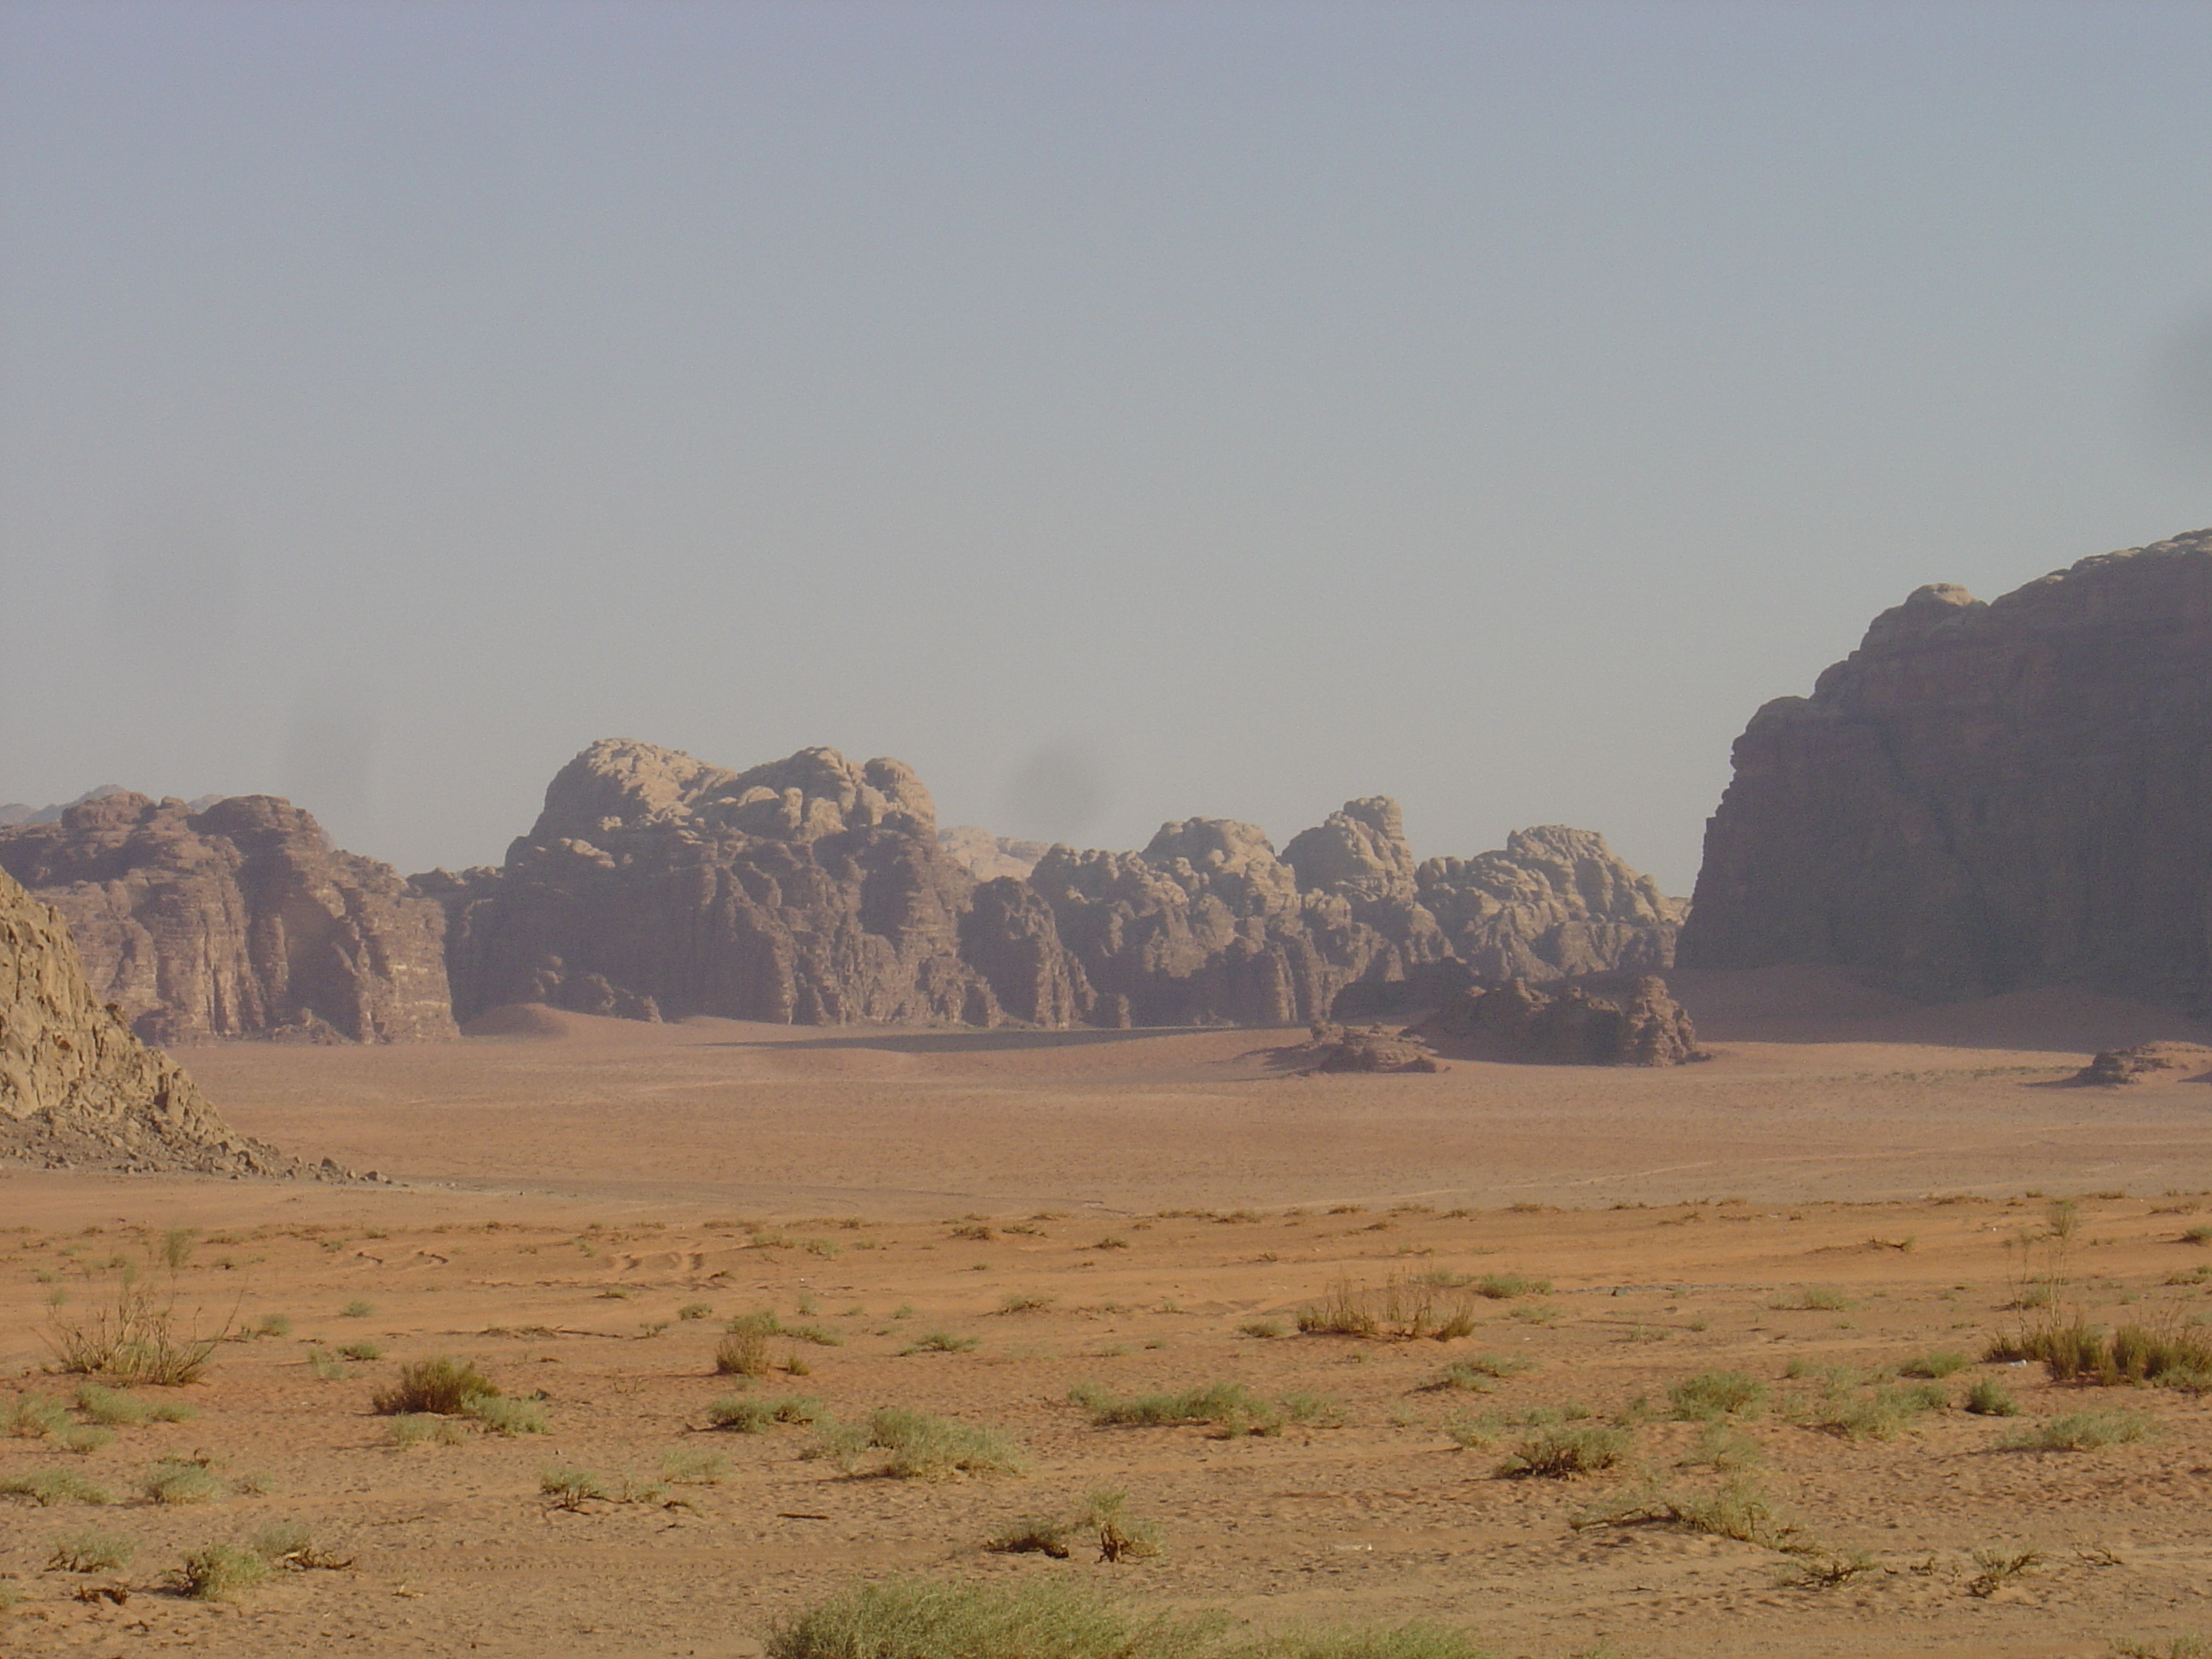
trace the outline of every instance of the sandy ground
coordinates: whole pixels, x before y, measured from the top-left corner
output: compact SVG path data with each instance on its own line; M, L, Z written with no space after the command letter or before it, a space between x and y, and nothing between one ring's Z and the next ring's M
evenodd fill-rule
M226 1047L184 1056L239 1127L383 1174L393 1184L343 1188L37 1171L0 1171L0 1401L75 1387L46 1370L53 1291L72 1319L173 1227L195 1230L179 1314L272 1332L217 1346L206 1381L179 1391L191 1420L131 1426L82 1455L33 1436L0 1437L0 1480L65 1467L111 1492L112 1505L0 1499L0 1574L22 1597L0 1620L0 1653L755 1655L769 1623L856 1575L1057 1576L1255 1621L1435 1619L1510 1655L2108 1655L2111 1638L2212 1634L2212 1405L2175 1390L2058 1389L2033 1367L1973 1362L1935 1384L1948 1403L1879 1439L1824 1424L1916 1354L1980 1356L2045 1252L2020 1246L2058 1194L2080 1204L2063 1300L2107 1323L2212 1316L2212 1249L2182 1238L2212 1188L2212 1085L2089 1091L2059 1085L2094 1047L2204 1031L2129 1005L2035 995L1954 1010L1909 1010L1802 975L1686 982L1715 1060L1650 1074L1462 1064L1437 1077L1304 1079L1285 1074L1297 1033L1003 1034L785 1030L705 1021L663 1030L523 1012L459 1045L377 1050ZM1803 1588L1775 1548L1660 1526L1575 1528L1570 1522L1646 1486L1695 1495L1728 1478L1696 1458L1703 1426L1670 1414L1669 1386L1718 1368L1764 1384L1766 1406L1734 1428L1748 1479L1803 1536L1875 1564L1837 1587ZM1024 1450L1026 1475L901 1481L808 1457L803 1425L748 1435L709 1428L708 1403L737 1392L808 1395L845 1421L901 1405L1000 1431ZM370 1400L406 1359L472 1357L511 1395L544 1395L550 1433L400 1447ZM1297 1315L1340 1285L1507 1273L1550 1283L1508 1297L1442 1285L1478 1322L1449 1342L1297 1334ZM1227 1381L1326 1401L1277 1433L1223 1439L1207 1426L1102 1427L1067 1396L1079 1384L1128 1395ZM297 1520L351 1566L284 1575L234 1605L191 1602L158 1588L185 1552L276 1520ZM1166 1540L1158 1559L1114 1565L982 1551L994 1530L1116 1486ZM1498 1476L1535 1413L1585 1412L1627 1437L1615 1469L1559 1480ZM556 1463L644 1485L684 1452L721 1460L719 1480L570 1512L548 1508L539 1478ZM759 1308L830 1340L776 1339L771 1377L713 1376L723 1320ZM2067 1413L2144 1413L2152 1437L2095 1451L2010 1450L2004 1443ZM161 1455L205 1456L223 1487L209 1504L153 1504L139 1484ZM54 1539L90 1528L137 1544L128 1567L88 1576L46 1568ZM1515 1361L1484 1390L1430 1389L1446 1366L1486 1354ZM1975 1550L2038 1551L2039 1563L1977 1595ZM2014 1419L1955 1409L1981 1379L2018 1396ZM113 1583L126 1602L77 1601L81 1586Z

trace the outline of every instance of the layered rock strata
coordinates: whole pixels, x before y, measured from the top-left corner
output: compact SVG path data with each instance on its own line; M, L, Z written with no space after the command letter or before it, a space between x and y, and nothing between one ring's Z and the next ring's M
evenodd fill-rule
M1925 586L1875 619L1856 651L1821 674L1810 696L1780 698L1760 708L1734 748L1734 777L1706 830L1705 857L1680 955L1686 967L1736 969L1796 963L1838 964L1878 986L1926 1000L1955 1000L2046 985L2074 985L2201 1010L2212 1004L2212 530L2083 561L1986 604L1953 585Z
M299 1167L272 1148L233 1133L174 1060L140 1042L114 1004L102 1004L86 979L69 927L59 914L0 872L0 1154L56 1165L88 1164L137 1170L193 1170L213 1173L282 1173Z
M142 1039L167 1046L238 1036L367 1042L430 1041L455 1036L445 971L441 907L412 891L388 866L335 848L310 815L276 798L249 795L196 805L118 791L71 805L54 821L0 828L0 867L65 917L98 1000L116 1004Z
M1589 833L1553 827L1516 833L1503 853L1416 863L1392 801L1356 800L1278 854L1260 829L1230 820L1194 818L1164 825L1139 854L1045 848L937 829L931 798L910 769L893 759L856 763L823 748L738 773L643 743L605 739L579 755L552 781L539 821L495 869L430 872L414 884L446 907L448 971L459 1018L516 1001L648 1019L702 1014L783 1023L900 1021L1060 1025L1287 1024L1328 1018L1349 988L1421 988L1432 1001L1504 969L1532 977L1668 963L1677 918L1667 900Z

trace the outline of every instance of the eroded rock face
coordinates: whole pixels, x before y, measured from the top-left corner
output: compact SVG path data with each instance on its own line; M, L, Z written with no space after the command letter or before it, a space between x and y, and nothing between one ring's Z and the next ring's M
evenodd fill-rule
M626 740L601 740L572 760L553 780L537 826L514 843L501 868L416 878L416 885L447 907L449 972L460 1019L506 1003L539 1002L590 1012L649 1009L668 1019L698 1014L780 1023L823 1024L869 1021L996 1023L1006 1016L988 978L962 957L961 921L977 884L939 847L931 798L908 767L884 758L856 765L830 749L813 749L743 772L725 771L676 751ZM976 924L979 944L1009 981L1019 977L1018 933L1037 917L1006 912L1007 939L992 939L988 921ZM1054 990L1041 981L1036 993L1048 1014L1057 1012Z
M1571 984L1554 994L1516 978L1494 989L1470 988L1443 1006L1407 1035L1471 1057L1560 1064L1654 1066L1681 1065L1703 1059L1688 1013L1669 996L1663 978L1641 975L1617 991Z
M1705 858L1680 952L1686 967L1745 968L1792 963L1836 963L1881 987L1928 1000L1962 999L2045 985L2072 984L2198 1009L2212 1004L2212 531L2087 560L1984 605L1955 586L1924 586L1874 621L1858 650L1820 675L1811 696L1781 698L1761 708L1734 748L1735 776L1707 830Z
M388 866L335 848L310 815L276 798L251 795L195 805L117 791L70 805L56 821L0 829L0 866L65 916L98 1000L117 1004L143 1040L169 1046L222 1038L283 1036L306 1041L404 1042L453 1037L438 906L414 894Z
M1298 1069L1301 1075L1334 1073L1433 1073L1447 1070L1420 1038L1404 1033L1392 1034L1380 1026L1347 1027L1330 1022L1318 1022L1311 1029L1308 1062Z
M784 1023L908 1020L1052 1025L1294 1024L1328 1018L1349 987L1437 1000L1480 972L1457 956L1455 940L1528 975L1666 963L1674 921L1650 886L1583 831L1527 830L1503 853L1417 866L1393 801L1355 800L1279 855L1255 825L1198 817L1164 825L1140 854L1034 848L966 830L939 832L927 791L896 761L853 762L820 748L739 774L639 742L595 743L556 776L538 823L499 867L416 877L416 886L447 908L448 969L459 1018L522 1001L649 1019L699 1013Z
M279 1173L297 1166L274 1149L233 1133L174 1060L140 1042L118 1010L98 999L84 975L70 929L57 910L34 898L9 876L0 872L0 1154L52 1164L230 1173Z
M2095 1054L2090 1064L2074 1074L2069 1081L2077 1085L2133 1086L2212 1079L2212 1047L2179 1042L2153 1042Z

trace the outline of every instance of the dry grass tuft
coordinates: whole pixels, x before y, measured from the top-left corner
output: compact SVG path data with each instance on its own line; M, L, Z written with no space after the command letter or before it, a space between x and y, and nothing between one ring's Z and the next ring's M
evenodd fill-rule
M393 1384L374 1394L371 1408L380 1415L421 1414L456 1415L468 1413L472 1401L498 1397L501 1390L478 1370L473 1361L460 1361L442 1356L405 1364Z
M1297 1329L1305 1334L1347 1335L1372 1340L1452 1340L1470 1334L1476 1327L1475 1297L1490 1293L1437 1283L1434 1277L1407 1278L1392 1274L1381 1286L1358 1286L1347 1279L1335 1282L1320 1304L1301 1309L1297 1316ZM1492 1276L1502 1284L1508 1275Z

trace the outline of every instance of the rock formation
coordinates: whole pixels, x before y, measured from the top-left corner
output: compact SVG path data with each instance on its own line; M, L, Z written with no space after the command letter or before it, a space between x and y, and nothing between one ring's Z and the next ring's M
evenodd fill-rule
M0 866L66 918L98 1000L116 1004L143 1040L166 1045L243 1036L390 1042L451 1037L455 1034L444 969L440 908L412 892L389 866L334 848L310 815L270 796L246 796L194 805L117 791L72 804L54 821L0 829Z
M1734 748L1735 776L1706 831L1705 858L1680 951L1686 967L1747 968L1790 963L1837 963L1877 986L1928 1000L1960 999L2045 985L2075 985L2201 1010L2212 1000L2212 530L2079 562L1984 605L1955 586L1927 586L1875 619L1856 652L1821 674L1810 697L1784 697L1761 708Z
M87 981L69 928L59 914L0 872L0 1155L61 1165L82 1164L138 1170L190 1169L218 1173L278 1173L298 1167L274 1149L233 1133L173 1060L141 1043L112 1003L103 1005Z
M2186 1080L2197 1081L2212 1080L2212 1047L2180 1042L2152 1042L2095 1054L2090 1064L2074 1074L2069 1081L2076 1085L2137 1086Z
M1307 1060L1297 1074L1436 1073L1449 1069L1437 1060L1423 1040L1406 1033L1390 1034L1379 1026L1350 1028L1330 1022L1317 1022L1312 1026Z
M1656 975L1637 975L1616 992L1606 985L1569 985L1554 995L1515 978L1493 989L1469 988L1406 1034L1443 1049L1478 1058L1564 1064L1651 1066L1676 1066L1703 1059L1689 1015L1668 995L1666 982Z
M1548 979L1570 972L1667 965L1676 919L1668 902L1588 833L1554 828L1518 832L1503 853L1417 864L1391 800L1355 800L1279 854L1257 827L1200 817L1165 824L1139 854L1000 842L975 830L939 833L927 791L896 760L854 763L818 748L739 774L639 742L594 743L555 777L538 823L498 867L416 877L416 888L446 906L448 970L460 1018L517 1001L651 1019L701 1013L774 1022L927 1021L1053 1025L1288 1024L1329 1018L1346 994L1393 1009L1409 997L1427 1007L1489 972Z

